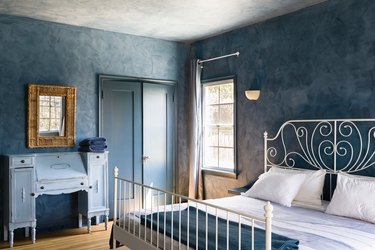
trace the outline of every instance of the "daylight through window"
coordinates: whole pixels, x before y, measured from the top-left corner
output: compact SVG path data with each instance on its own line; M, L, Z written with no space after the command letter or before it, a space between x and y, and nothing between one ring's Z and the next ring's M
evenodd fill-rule
M203 84L203 167L206 168L227 170L234 171L234 157L235 153L234 146L234 102L234 84L233 79L218 81Z

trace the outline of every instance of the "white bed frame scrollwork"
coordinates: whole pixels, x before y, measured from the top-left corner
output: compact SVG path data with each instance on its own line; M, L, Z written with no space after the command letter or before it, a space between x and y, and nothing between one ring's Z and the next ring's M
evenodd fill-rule
M239 244L239 249L241 250L241 226L245 224L251 226L252 250L254 250L254 241L255 223L264 225L265 235L265 250L271 250L272 220L272 212L273 208L269 201L264 204L264 217L246 214L215 205L199 200L197 200L142 184L127 180L118 177L118 167L114 168L114 202L113 237L113 248L116 249L116 241L134 250L140 249L144 250L165 249L187 249L186 245L189 245L189 225L195 224L197 228L200 223L204 223L206 235L198 235L198 230L196 230L196 249L198 249L198 237L203 238L205 245L205 249L208 249L208 219L207 215L210 213L216 217L215 245L215 249L218 249L218 218L226 219L226 249L229 250L229 217L234 218L238 224ZM166 235L165 231L154 235L152 231L145 226L141 226L140 219L136 220L130 218L136 214L149 214L157 212L165 213L171 209L179 214L179 232L178 239L173 240L173 228L170 237ZM189 212L187 215L187 243L185 246L181 241L181 211L186 208L186 204L193 205L198 211L198 208L206 213L206 221L199 221L197 215L195 220L189 218ZM162 197L152 201L152 196L151 200L146 198L151 192L157 193L156 197ZM159 232L159 219L157 219L157 228L156 232ZM163 227L167 225L164 218ZM165 243L169 241L169 246Z
M375 165L375 119L327 119L323 120L291 120L284 123L273 138L268 138L268 133L264 132L264 171L266 172L269 168L274 166L288 168L306 168L318 170L325 169L330 177L330 196L332 196L333 187L332 182L332 175L340 171L348 173L359 173ZM291 139L291 135L295 139L298 150L289 148L285 141L287 138ZM278 148L269 144L277 141L281 142ZM292 134L287 133L292 130ZM299 163L295 162L299 159Z

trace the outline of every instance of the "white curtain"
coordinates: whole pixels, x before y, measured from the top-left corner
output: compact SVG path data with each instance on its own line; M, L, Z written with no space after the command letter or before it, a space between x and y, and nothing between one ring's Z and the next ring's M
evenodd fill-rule
M202 119L201 96L201 76L202 68L197 59L193 59L191 66L190 89L190 100L189 104L190 110L190 115L189 119L190 123L190 142L189 177L189 197L192 198L203 199L203 190L201 170L201 163L202 141Z

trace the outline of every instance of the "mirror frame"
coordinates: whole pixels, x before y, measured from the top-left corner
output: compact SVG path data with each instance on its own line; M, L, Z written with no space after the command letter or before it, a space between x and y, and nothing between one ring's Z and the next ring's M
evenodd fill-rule
M41 85L41 84L28 84L28 113L27 146L29 148L38 148L61 147L71 147L75 146L76 142L76 87L70 86ZM65 131L64 136L40 136L39 131L39 113L40 107L39 96L60 96L65 97Z

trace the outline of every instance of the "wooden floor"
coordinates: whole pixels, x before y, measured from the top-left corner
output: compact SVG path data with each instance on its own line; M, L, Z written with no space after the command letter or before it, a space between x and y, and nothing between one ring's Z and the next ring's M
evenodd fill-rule
M14 245L13 249L18 250L41 250L45 249L52 250L66 250L64 249L73 250L101 250L101 249L105 250L109 249L110 229L113 223L110 223L108 231L106 231L104 227L104 223L92 226L92 233L88 235L86 227L81 228L61 230L48 233L37 234L37 239L35 244L32 244L31 239L18 236L15 237ZM9 249L8 243L1 241L0 245L0 249ZM116 249L126 250L127 248L123 247Z

